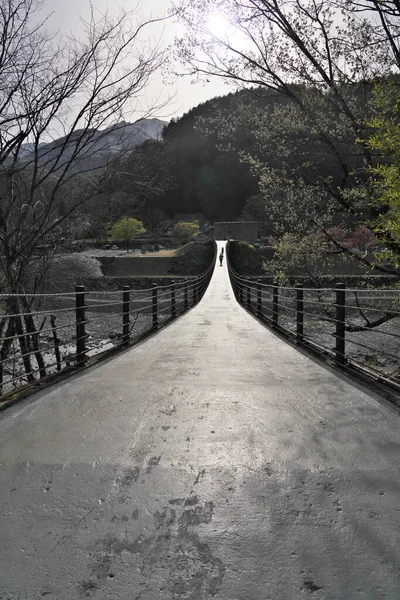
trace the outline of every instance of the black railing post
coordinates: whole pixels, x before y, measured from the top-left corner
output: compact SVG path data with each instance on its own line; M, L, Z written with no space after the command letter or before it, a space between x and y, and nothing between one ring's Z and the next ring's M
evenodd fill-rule
M236 285L238 285L239 295L239 300L242 305L243 303L243 286L240 282Z
M260 317L262 316L262 305L261 286L261 281L259 278L257 281L257 316Z
M156 283L153 283L152 296L152 323L153 329L159 328L158 327L158 287Z
M335 336L336 340L335 347L335 358L336 362L343 364L345 361L345 290L345 283L337 283L335 287L335 291L336 299L335 297L336 315L336 327Z
M304 331L304 292L302 284L296 284L296 337L299 342L303 341Z
M129 286L125 285L123 286L122 303L123 329L123 334L122 339L123 343L128 343L130 338L130 290Z
M248 283L247 284L246 282L247 288L247 292L246 305L249 310L251 306L250 286Z
M279 287L277 282L273 282L272 291L273 295L272 304L272 319L273 325L277 325L278 324L279 304Z
M59 347L60 340L57 335L55 320L56 322L56 316L52 314L51 316L50 314L50 322L52 331L55 354L56 359L57 371L61 371L61 357Z
M85 302L85 286L75 286L76 298L76 362L77 366L84 366L87 359L86 354L86 318L85 311L86 307Z
M175 318L176 316L176 291L175 282L173 279L171 282L171 314L172 318Z
M186 311L188 308L188 282L189 281L185 280L184 285L184 307Z

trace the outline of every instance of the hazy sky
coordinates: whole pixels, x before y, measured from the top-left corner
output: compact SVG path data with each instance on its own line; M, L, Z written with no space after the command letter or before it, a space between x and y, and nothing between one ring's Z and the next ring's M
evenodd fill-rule
M56 29L63 33L71 31L77 33L82 30L79 16L87 17L90 13L90 4L104 13L107 8L110 13L117 11L119 7L129 11L137 8L138 15L146 18L163 16L167 15L171 0L90 0L47 0L45 7L45 13L54 13L50 20L51 29ZM160 73L152 82L147 91L147 101L150 106L160 97L166 101L171 97L166 107L156 116L168 120L173 116L179 116L201 102L218 95L223 95L229 92L230 88L220 80L216 78L205 84L201 83L192 84L188 77L180 78L168 85L163 84L162 76ZM147 34L150 40L157 40L161 37L166 43L172 43L178 27L170 20L161 24L155 24L147 29Z

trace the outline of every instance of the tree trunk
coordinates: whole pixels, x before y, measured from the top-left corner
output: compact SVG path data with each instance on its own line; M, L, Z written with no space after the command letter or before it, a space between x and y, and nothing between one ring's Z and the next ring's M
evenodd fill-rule
M13 318L9 318L8 321L7 327L2 345L0 351L0 396L3 392L4 370L4 363L8 355L10 349L13 342L12 336L14 335L15 331Z
M28 382L34 382L35 378L32 372L32 369L30 353L28 349L27 338L26 340L28 334L24 333L24 330L20 314L20 309L18 299L17 297L10 297L10 304L11 310L14 315L15 333L17 334L21 352L21 356L24 366Z
M57 371L61 371L61 358L60 354L59 345L60 341L57 335L56 327L55 320L56 322L56 318L55 314L50 316L50 321L52 330L54 346L56 359L57 367Z
M27 337L27 340L32 340L32 344L35 356L39 370L40 378L46 377L46 370L44 360L42 354L40 350L39 337L39 333L36 328L33 317L31 313L32 307L25 296L21 296L21 301L24 313L29 313L24 316L26 331L30 333L30 336ZM30 353L30 344L26 344L29 346L28 350Z
M40 378L46 378L46 370L44 360L42 354L40 350L39 341L39 333L37 332L33 318L31 314L24 316L26 329L30 334L34 351L35 356L38 366L39 370Z

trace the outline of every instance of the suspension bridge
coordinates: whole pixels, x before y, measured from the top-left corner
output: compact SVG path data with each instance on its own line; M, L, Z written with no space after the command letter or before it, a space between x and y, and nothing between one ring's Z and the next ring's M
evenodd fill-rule
M1 413L0 430L0 596L1 600L48 598L67 600L84 598L146 600L164 599L279 600L306 598L332 600L384 598L398 600L400 585L400 550L397 537L400 526L400 418L398 409L286 343L240 306L235 297L225 262L215 266L210 282L200 302L156 334L113 357L32 396Z

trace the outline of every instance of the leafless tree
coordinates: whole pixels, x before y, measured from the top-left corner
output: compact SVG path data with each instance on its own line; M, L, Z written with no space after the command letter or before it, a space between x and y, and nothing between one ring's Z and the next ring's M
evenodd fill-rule
M318 194L328 194L337 210L351 216L358 216L362 211L367 221L374 221L382 207L367 198L360 212L360 196L355 197L348 193L360 183L354 173L374 164L374 157L364 140L367 136L366 119L369 110L368 101L371 95L371 83L374 79L390 76L399 69L400 5L397 0L221 0L217 3L211 1L182 0L175 4L180 20L187 27L187 34L177 41L177 55L185 66L185 72L197 77L219 77L243 87L253 86L287 96L294 107L288 120L298 118L299 128L313 132L313 140L335 163L337 176L333 183L327 179L318 181L310 180L309 169L297 172L296 176L310 192L317 190L315 202L318 206ZM268 132L270 119L280 117L265 111L265 118L249 114L249 123L255 122L259 140L263 130ZM384 241L400 256L400 248L397 242L389 238ZM316 214L314 225L322 231L328 227ZM266 173L269 165L262 165L262 157L252 157ZM365 195L372 194L372 187L365 183ZM213 26L213 18L219 26L219 34ZM220 129L230 125L227 118ZM341 247L341 251L349 253L348 249Z
M346 82L350 83L388 72L399 57L400 7L398 1L356 0L222 0L217 3L209 0L199 3L194 0L182 0L176 4L175 10L188 29L187 37L181 38L178 44L178 54L192 73L223 77L239 83L263 86L293 94L290 83L306 83L333 92L333 97L352 121L353 117L340 95L340 87ZM212 18L219 19L220 32L218 36L212 26Z
M135 23L135 15L121 11L115 17L108 14L97 15L93 9L87 21L82 20L83 35L60 39L48 32L46 19L37 21L44 10L41 0L0 0L0 280L4 293L9 294L1 309L3 314L28 313L28 320L18 316L2 320L0 326L5 337L0 352L0 359L6 357L12 335L17 334L28 378L32 379L27 331L32 334L35 347L35 325L29 316L34 301L25 293L35 291L39 279L28 278L32 260L43 260L43 266L56 246L70 217L98 191L100 178L97 173L111 162L108 154L101 165L97 159L104 129L112 126L123 135L124 119L148 117L157 107L146 107L142 96L150 79L165 61L165 54L161 40L153 45L143 40L143 33L154 20Z

